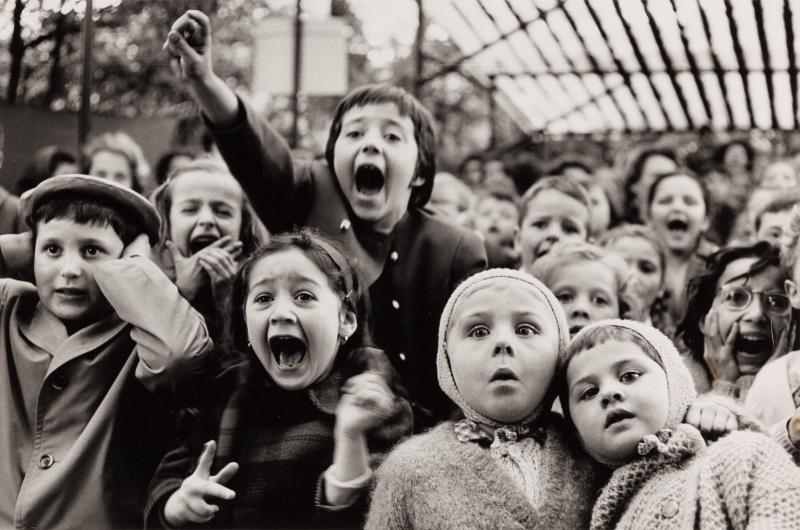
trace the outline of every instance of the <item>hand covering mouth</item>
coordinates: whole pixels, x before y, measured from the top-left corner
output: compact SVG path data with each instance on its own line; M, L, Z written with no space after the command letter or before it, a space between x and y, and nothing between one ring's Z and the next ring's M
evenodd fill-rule
M221 238L217 236L211 235L199 235L189 240L189 250L192 255L209 246Z
M287 335L277 335L268 339L269 348L280 369L292 370L301 364L305 358L307 353L307 348L304 342L300 339L296 337Z
M385 183L385 177L383 171L373 164L365 163L357 167L354 176L354 181L358 192L365 195L374 195L380 192Z
M634 418L634 415L625 409L618 408L609 412L607 415L604 427L607 428L614 424L626 419Z
M518 377L515 375L513 371L507 368L500 368L495 371L490 380L490 382L501 381L517 381Z

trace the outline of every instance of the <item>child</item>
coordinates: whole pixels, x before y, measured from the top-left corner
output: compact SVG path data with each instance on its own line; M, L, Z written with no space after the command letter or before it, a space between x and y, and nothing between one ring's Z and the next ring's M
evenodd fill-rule
M778 446L761 433L741 431L730 434L709 446L699 431L683 420L695 395L691 377L669 339L652 327L631 321L609 320L585 328L573 339L560 366L561 402L567 419L572 423L586 450L595 460L614 470L593 507L591 529L676 528L797 528L800 524L800 470Z
M474 221L475 229L480 233L486 247L489 266L493 268L499 267L514 268L519 268L519 251L516 244L519 227L519 217L518 196L512 183L507 186L501 186L495 185L479 193L475 208Z
M756 240L763 241L767 241L777 248L782 248L788 239L789 227L793 207L800 202L800 190L790 190L782 192L759 211L755 218L755 228Z
M631 274L628 266L620 257L606 251L600 247L587 243L562 242L553 247L550 253L540 259L534 264L531 273L551 290L560 303L567 317L571 337L589 323L605 319L632 315L642 318L644 312L640 306L641 301L629 296L629 279Z
M371 479L368 450L386 450L412 428L409 403L399 397L392 381L393 371L383 353L373 348L358 348L366 316L356 274L344 256L332 243L308 231L274 236L242 265L235 287L237 313L233 321L237 346L244 354L240 360L233 355L206 389L216 396L203 421L182 446L166 455L153 481L146 511L147 524L172 528L207 523L220 528L267 528L328 527L348 522L356 524L363 510L362 495Z
M451 174L442 172L436 175L427 209L444 219L466 228L472 228L472 214L474 207L475 197L469 186Z
M597 237L605 233L615 220L610 196L599 175L595 175L590 160L582 160L573 156L567 156L557 161L547 174L553 176L563 175L573 179L585 188L591 201L591 209L590 232L592 236Z
M221 345L229 340L231 307L230 290L233 278L238 270L241 256L250 254L258 245L262 238L262 228L255 218L240 186L223 165L206 159L190 162L176 169L165 183L154 191L152 199L162 219L157 256L163 268L175 281L180 293L204 315L216 342Z
M690 172L681 170L676 172L662 174L656 177L648 196L648 223L656 233L666 248L665 287L667 304L671 319L675 322L680 322L686 313L687 303L686 287L689 279L702 271L706 259L716 248L702 237L708 226L706 193L700 181Z
M767 242L759 242L752 246L732 247L722 249L710 257L705 272L690 281L689 308L685 319L678 327L678 336L689 349L692 373L698 393L704 393L712 388L735 399L744 400L755 375L770 359L786 353L792 343L791 308L789 299L784 289L786 275L780 264L778 251Z
M20 197L20 214L34 234L0 236L3 275L32 270L35 285L8 279L0 280L0 308L3 340L0 375L0 527L79 528L132 528L140 525L145 489L162 453L161 440L166 432L164 394L186 373L195 371L204 363L210 344L205 324L148 256L151 244L158 240L159 214L143 196L111 182L83 175L67 175L50 178Z
M600 244L609 251L622 257L628 265L632 276L628 282L633 295L638 301L643 310L642 321L655 327L670 337L674 337L674 327L664 302L664 286L666 262L666 252L654 231L649 227L642 225L627 224L618 226L605 234L600 240Z
M215 142L235 177L239 180L256 212L270 232L277 233L298 226L312 226L341 243L358 268L370 293L374 334L377 344L386 350L411 394L418 431L450 415L450 403L435 385L436 319L453 287L466 275L486 267L485 251L476 234L441 221L421 209L429 199L435 173L435 138L431 116L420 103L404 90L386 85L358 87L342 100L334 113L324 161L292 163L288 148L275 130L246 103L238 98L211 69L210 44L210 22L202 12L190 10L174 23L165 46L178 59L183 73L208 122Z
M589 235L591 212L591 202L585 189L575 181L567 177L545 177L532 186L521 198L520 226L518 240L522 263L522 270L530 272L535 261L547 254L558 241L586 241Z
M745 407L766 425L770 427L770 435L794 456L795 460L800 464L800 405L800 352L794 343L793 351L766 364L757 372L744 403ZM787 243L781 254L781 264L787 276L785 283L790 303L795 314L800 308L800 267L798 257L798 241L800 234L800 206L793 209L787 235Z
M142 181L147 173L146 163L140 148L131 137L122 132L103 134L95 138L85 146L83 157L83 171L90 175L111 180L116 183L132 189L137 192L142 192L144 187Z
M672 149L664 147L648 147L637 154L630 165L629 169L623 179L624 195L624 203L627 209L627 221L635 224L642 223L646 217L648 203L647 199L649 190L652 188L655 177L661 174L674 172L678 168L677 156Z
M467 417L459 422L448 421L396 447L379 470L366 528L383 530L394 529L530 528L567 529L586 527L593 498L601 480L597 470L575 446L563 426L561 417L549 412L556 392L552 385L557 359L565 349L569 337L566 319L558 301L543 284L526 273L507 269L491 269L468 278L452 294L441 317L437 360L439 384Z

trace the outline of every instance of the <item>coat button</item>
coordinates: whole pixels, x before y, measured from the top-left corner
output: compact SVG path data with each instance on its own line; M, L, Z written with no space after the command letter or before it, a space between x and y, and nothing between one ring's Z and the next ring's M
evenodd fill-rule
M678 513L679 509L677 502L673 501L668 501L661 505L661 515L666 518L672 518Z
M67 377L62 374L55 374L51 379L50 383L52 388L56 390L62 390L66 387L67 383Z
M400 306L399 302L396 300L392 300L392 305L395 310L399 310Z
M351 226L351 222L349 220L345 219L343 220L342 220L339 226L340 231L344 232L345 231L349 230Z
M38 464L41 469L47 469L51 467L55 461L53 456L49 454L46 454L41 456L39 460L39 464Z
M401 351L398 355L399 359L402 361L406 361L406 355L402 352Z
M390 254L390 260L393 262L397 262L399 258L398 252L394 251Z

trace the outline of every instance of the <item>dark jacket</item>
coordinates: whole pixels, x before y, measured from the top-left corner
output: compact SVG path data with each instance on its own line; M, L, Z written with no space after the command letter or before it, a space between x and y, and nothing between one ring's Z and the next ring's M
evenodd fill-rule
M368 285L372 309L372 325L376 344L387 352L409 394L415 413L415 430L419 431L449 416L453 405L439 389L436 377L436 348L439 318L451 291L462 279L486 267L487 259L484 247L476 234L441 221L421 209L410 210L390 234L378 233L354 214L336 179L325 161L304 162L292 161L288 147L278 133L264 120L259 119L251 108L242 101L238 122L230 129L211 129L215 142L233 174L241 184L258 216L272 234L303 226L314 227L341 244Z

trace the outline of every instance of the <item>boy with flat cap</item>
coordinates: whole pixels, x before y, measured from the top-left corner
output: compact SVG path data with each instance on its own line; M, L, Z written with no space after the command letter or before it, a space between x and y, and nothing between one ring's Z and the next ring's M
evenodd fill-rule
M20 214L33 233L0 236L0 328L0 463L0 528L130 528L140 526L145 488L160 458L164 408L156 399L202 362L211 346L205 322L180 295L173 284L148 257L150 248L157 240L160 221L155 208L141 195L108 181L83 175L67 175L51 178L20 197ZM29 273L32 265L34 284L8 278L19 273Z

